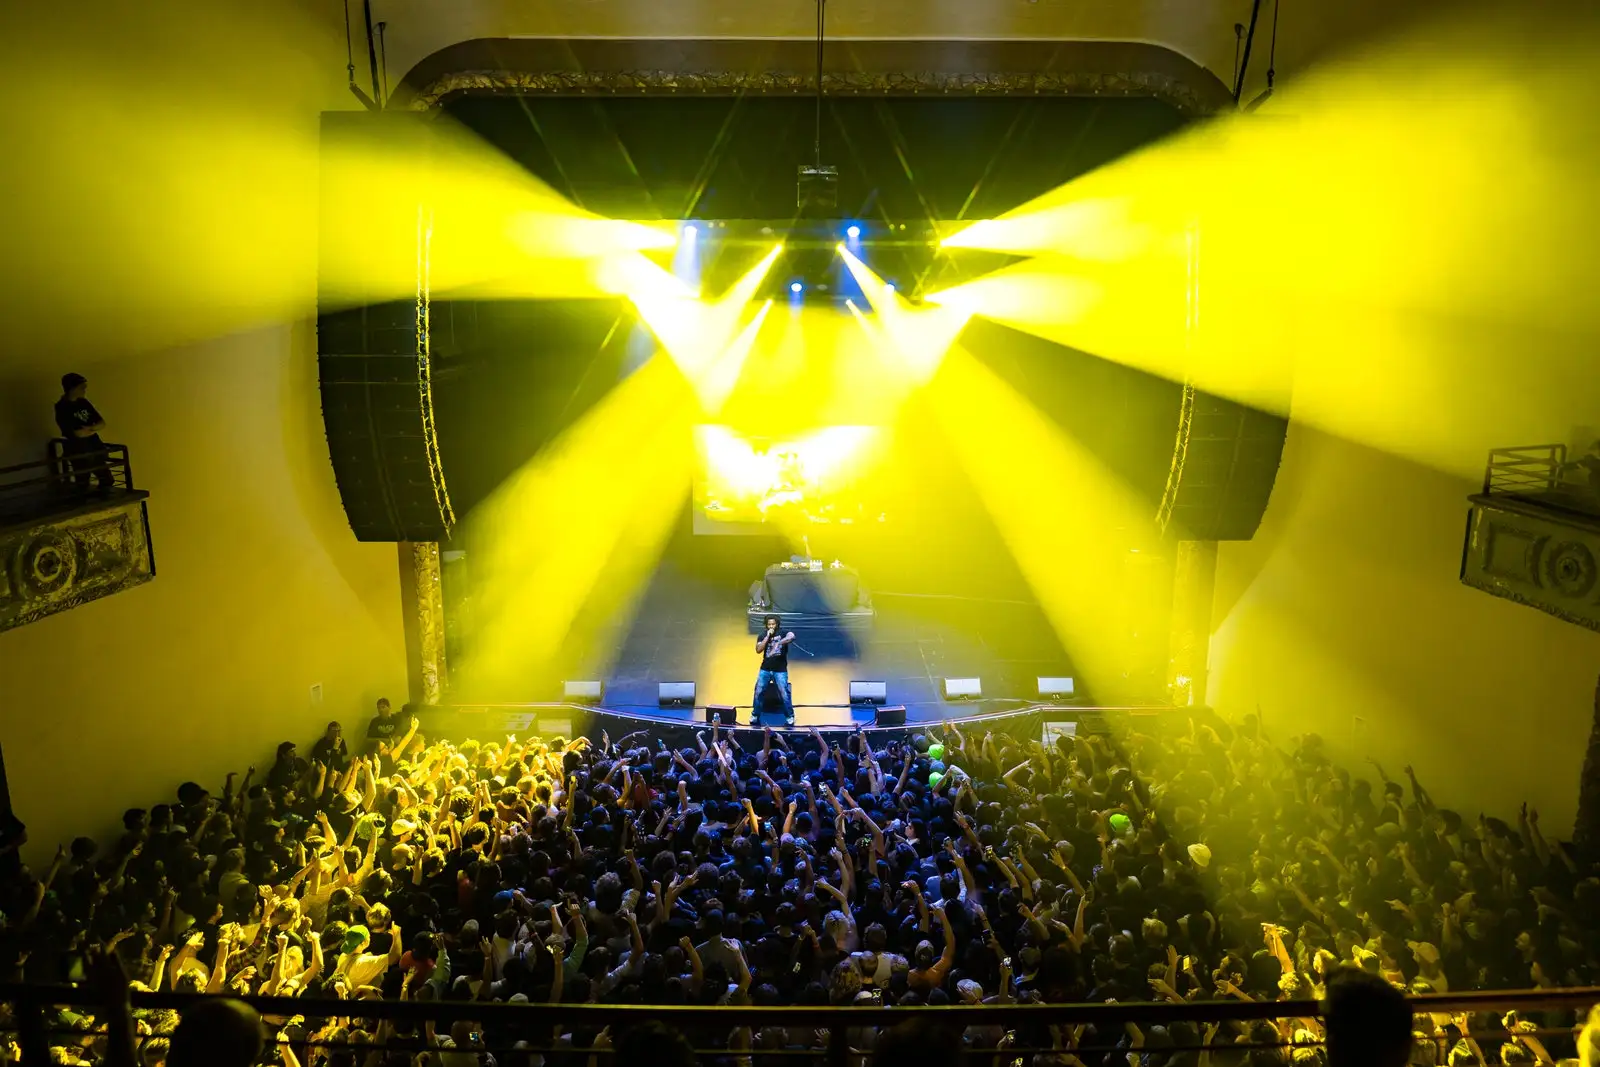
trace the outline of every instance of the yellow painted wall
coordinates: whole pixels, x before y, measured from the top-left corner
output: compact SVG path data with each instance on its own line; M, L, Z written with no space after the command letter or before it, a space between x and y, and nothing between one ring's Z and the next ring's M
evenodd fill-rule
M178 783L192 778L217 791L227 770L269 764L274 745L285 738L307 745L331 717L356 730L379 695L403 700L405 671L396 550L392 545L355 543L337 498L318 406L313 329L301 325L270 327L169 352L77 368L91 378L91 396L109 424L106 438L130 445L136 483L148 491L158 577L143 586L0 635L0 733L14 806L29 828L35 857L71 834L104 832L126 808L169 800ZM57 365L5 380L9 405L27 398L35 435L49 435ZM324 703L313 707L309 687L321 683ZM8 438L30 427L8 421Z
M30 828L32 858L44 858L63 837L114 829L123 808L166 801L184 779L219 789L225 772L268 760L282 738L309 744L331 717L357 728L379 695L404 699L405 666L396 549L356 543L338 501L320 417L314 338L318 120L324 108L355 106L344 86L344 36L339 5L307 0L261 6L157 0L142 5L13 5L0 20L0 76L9 102L1 122L9 159L0 172L0 214L8 239L0 288L0 464L36 457L54 429L50 413L63 371L82 371L108 424L106 439L129 445L137 484L149 490L157 576L151 583L0 636L0 737L15 808ZM324 703L313 707L309 687L321 683Z
M1438 801L1474 818L1479 811L1507 816L1526 798L1556 832L1568 833L1575 810L1580 765L1594 711L1595 684L1600 670L1600 636L1537 611L1468 588L1457 580L1469 495L1473 482L1294 423L1276 489L1256 540L1220 546L1209 699L1227 714L1259 710L1277 740L1310 731L1322 736L1337 759L1357 773L1372 774L1362 761L1371 755L1395 778L1409 762Z

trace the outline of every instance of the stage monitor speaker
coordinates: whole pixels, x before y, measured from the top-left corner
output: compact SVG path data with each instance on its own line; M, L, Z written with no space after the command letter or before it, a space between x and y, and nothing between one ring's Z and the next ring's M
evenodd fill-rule
M886 703L887 697L887 683L883 681L866 681L852 680L849 684L849 701L850 705L869 704L881 705Z
M1037 677L1037 690L1039 698L1045 700L1059 700L1072 698L1075 694L1075 680L1070 677Z
M539 716L536 721L536 729L541 736L549 738L561 738L572 739L577 736L571 717L549 717Z
M943 688L944 698L948 700L976 700L982 697L981 678L943 678Z
M664 682L658 684L658 705L665 707L691 707L695 705L696 691L696 683L690 682Z
M708 724L714 722L719 722L724 726L734 726L737 722L737 710L735 706L727 705L708 705L705 709L705 720Z
M904 705L896 705L894 706L879 706L874 708L874 725L881 727L904 726L906 722L906 709Z
M603 702L604 690L604 682L599 680L568 680L563 683L563 699L568 702L574 703L597 704Z
M1284 417L1188 388L1183 397L1175 455L1158 516L1164 526L1181 539L1207 541L1249 540L1256 532L1266 508L1281 461L1288 423Z

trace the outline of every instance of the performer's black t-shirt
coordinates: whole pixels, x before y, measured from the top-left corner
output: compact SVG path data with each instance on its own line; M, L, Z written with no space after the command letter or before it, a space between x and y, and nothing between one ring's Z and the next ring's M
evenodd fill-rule
M774 635L769 641L767 648L777 647L777 651L765 653L761 665L761 670L773 672L787 672L787 644L779 645L782 636Z

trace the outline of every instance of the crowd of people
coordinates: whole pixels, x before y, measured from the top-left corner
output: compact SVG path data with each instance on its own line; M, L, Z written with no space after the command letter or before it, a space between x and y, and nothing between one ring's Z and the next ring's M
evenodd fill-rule
M1177 711L1104 736L1059 736L1049 744L990 729L820 733L702 730L675 749L645 730L625 737L445 742L384 702L358 743L333 722L307 752L285 741L264 774L229 775L218 793L186 782L168 802L126 813L116 841L72 841L39 876L14 863L0 892L0 962L12 980L53 985L118 970L138 989L291 996L308 1002L304 1017L271 1017L265 1063L342 1066L586 1063L639 1037L585 1025L381 1023L362 1012L369 999L624 1005L923 1005L1216 1000L1332 1000L1336 987L1414 993L1592 984L1600 957L1600 880L1525 809L1513 823L1439 808L1410 769L1368 780L1330 762L1312 735L1274 744L1253 716L1236 723ZM1319 1016L1269 1022L1106 1027L972 1025L942 1047L1013 1062L1008 1048L1046 1048L1031 1063L1152 1067L1320 1064L1337 1046ZM1571 1013L1535 1017L1418 1014L1400 1037L1401 1064L1552 1063L1580 1052ZM826 1048L826 1029L722 1027L686 1035L743 1066L772 1052ZM55 1062L119 1064L88 1013L55 1016ZM133 1011L141 1063L187 1067L177 1013ZM861 1054L902 1038L853 1026L848 1041ZM652 1038L652 1062L669 1062L672 1042Z

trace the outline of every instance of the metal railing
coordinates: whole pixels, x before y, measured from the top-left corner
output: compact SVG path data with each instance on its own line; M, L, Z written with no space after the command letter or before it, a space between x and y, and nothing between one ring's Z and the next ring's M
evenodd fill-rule
M800 1028L826 1032L826 1043L803 1049L750 1049L748 1055L807 1059L837 1067L872 1057L870 1034L910 1021L950 1030L956 1042L968 1027L1005 1029L1008 1044L973 1048L974 1054L1012 1056L1062 1050L1051 1044L1050 1028L1096 1027L1097 1038L1065 1047L1076 1053L1129 1051L1117 1042L1129 1027L1170 1027L1181 1022L1202 1025L1320 1018L1323 1009L1317 1001L1237 1001L979 1005L924 1007L709 1007L372 1000L239 996L268 1020L272 1040L287 1044L371 1051L377 1046L317 1039L309 1026L297 1034L287 1030L286 1021L348 1020L377 1037L404 1025L412 1032L421 1025L467 1021L491 1035L548 1034L547 1040L523 1037L517 1042L487 1040L456 1052L474 1055L511 1052L595 1056L609 1064L615 1047L555 1046L554 1037L561 1030L592 1035L610 1027L613 1036L638 1023L656 1023L685 1036L700 1057L745 1056L745 1049L726 1046L704 1047L710 1034ZM24 1067L51 1062L52 1037L78 1040L104 1033L108 1012L102 995L89 987L0 985L0 1002L10 1007L10 1026L0 1025L0 1033L18 1039ZM1544 1040L1569 1038L1600 996L1600 987L1424 994L1408 998L1416 1016L1498 1012L1573 1012L1570 1022L1524 1032ZM136 992L129 997L132 1009L181 1011L209 998L204 993ZM1197 1037L1187 1048L1288 1047L1316 1042ZM85 1008L97 1016L92 1028L64 1027L47 1017L49 1008ZM1471 1036L1504 1041L1514 1036L1503 1030Z
M1488 495L1541 493L1555 490L1560 486L1562 471L1567 462L1567 447L1563 444L1539 445L1491 450L1484 480L1484 493Z
M558 702L448 704L416 708L422 732L429 737L478 738L528 734L599 737L602 730L615 739L636 730L646 730L674 747L693 744L695 734L712 730L705 706L670 712L651 713L612 706ZM1080 733L1102 733L1112 721L1151 720L1181 711L1187 714L1201 709L1189 707L1177 709L1169 705L1107 706L1084 704L1026 703L1019 701L1017 705L930 721L909 720L901 726L867 722L769 727L775 735L791 738L809 736L813 729L835 741L860 730L876 738L905 738L937 727L954 726L960 729L1006 728L1022 736L1038 738L1045 723L1072 722ZM721 732L759 745L765 728L741 722L720 725ZM805 707L851 707L847 705L796 705Z
M71 452L65 439L57 438L49 441L44 459L0 468L0 516L8 520L45 515L80 506L99 495L126 493L135 489L127 445L108 443L93 451Z
M1491 450L1484 480L1483 496L1515 499L1545 508L1553 508L1591 518L1600 517L1600 446L1576 461L1569 461L1569 449L1561 443Z

